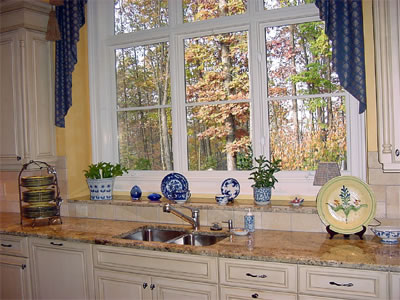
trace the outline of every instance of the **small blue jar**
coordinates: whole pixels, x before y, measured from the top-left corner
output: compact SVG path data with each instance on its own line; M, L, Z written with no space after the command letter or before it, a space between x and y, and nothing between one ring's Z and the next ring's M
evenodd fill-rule
M139 200L142 194L142 192L139 186L135 185L134 185L131 190L130 193L132 200L137 201L135 200Z

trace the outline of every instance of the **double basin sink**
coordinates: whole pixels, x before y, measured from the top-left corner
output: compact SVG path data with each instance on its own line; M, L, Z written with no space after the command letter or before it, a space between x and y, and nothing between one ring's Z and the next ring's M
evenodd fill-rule
M151 241L162 242L172 244L182 245L201 246L209 246L215 244L224 239L229 235L222 233L212 233L192 232L188 232L184 230L172 229L159 228L148 226L137 228L136 232L124 234L120 237L124 239L142 241Z

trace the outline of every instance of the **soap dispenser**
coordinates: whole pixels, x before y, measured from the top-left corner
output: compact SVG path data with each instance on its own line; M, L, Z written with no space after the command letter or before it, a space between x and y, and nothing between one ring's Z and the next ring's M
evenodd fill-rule
M248 212L244 217L244 221L245 229L249 232L254 232L255 230L255 217L251 212L249 207Z

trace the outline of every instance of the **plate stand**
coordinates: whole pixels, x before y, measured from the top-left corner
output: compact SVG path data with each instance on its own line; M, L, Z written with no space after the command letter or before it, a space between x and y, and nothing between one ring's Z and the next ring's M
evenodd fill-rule
M330 236L329 239L332 239L335 235L340 234L330 229L330 225L329 225L325 227ZM367 228L365 226L361 226L364 228L361 231L354 233L355 235L359 236L360 239L363 240L363 236L366 231ZM350 234L344 234L344 238L347 239L350 237Z

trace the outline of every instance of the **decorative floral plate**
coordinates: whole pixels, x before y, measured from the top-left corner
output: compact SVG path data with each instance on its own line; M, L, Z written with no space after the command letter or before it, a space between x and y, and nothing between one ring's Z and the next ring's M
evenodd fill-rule
M189 185L187 180L182 174L178 173L170 173L164 177L161 183L161 191L164 196L168 199L170 200L174 200L174 196L176 191L188 191L189 189Z
M228 196L228 201L232 201L239 195L240 191L240 185L238 181L236 179L232 178L228 178L224 180L221 186L221 193Z
M367 226L375 214L376 207L376 203L374 195L367 184L358 178L351 176L340 176L332 179L325 184L318 193L317 202L317 207L319 216L325 225L330 225L330 229L338 233L345 234L349 234L356 233L362 230L362 226Z

